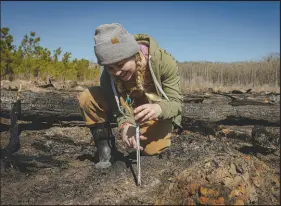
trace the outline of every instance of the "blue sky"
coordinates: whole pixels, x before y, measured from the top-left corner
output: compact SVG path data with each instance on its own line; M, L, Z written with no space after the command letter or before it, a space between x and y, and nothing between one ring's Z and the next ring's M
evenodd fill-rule
M280 52L280 2L191 2L187 1L173 2L140 2L119 1L107 2L85 1L43 2L1 2L1 27L10 27L10 32L14 37L14 44L19 45L24 35L34 30L41 39L41 45L52 50L61 47L63 52L71 52L73 58L84 58L96 62L94 51L94 35L96 27L105 23L119 22L131 33L145 33L154 37L160 46L168 51L179 61L221 61L228 62L260 59L271 52Z

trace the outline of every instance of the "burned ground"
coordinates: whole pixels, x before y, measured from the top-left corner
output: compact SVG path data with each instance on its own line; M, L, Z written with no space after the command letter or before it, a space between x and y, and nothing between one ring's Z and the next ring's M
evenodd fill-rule
M90 131L84 127L51 127L38 130L27 129L21 132L21 149L13 155L10 161L1 160L1 204L211 204L278 204L280 200L280 160L279 149L268 154L258 150L250 143L232 138L220 136L206 136L190 131L185 131L180 135L174 135L172 147L159 156L141 156L142 180L142 186L136 186L135 178L136 166L134 152L130 155L120 153L118 160L110 169L98 170L93 167L94 159L93 155L95 148L89 143L91 138ZM1 131L1 145L7 145L9 131ZM125 151L118 140L118 147L120 151Z
M265 108L272 112L280 103L280 94L276 95L274 101L265 102L265 97L257 94L253 97L245 93L243 100L235 99L237 107L227 106L229 100L226 96L224 102L217 96L212 99L208 96L197 95L186 98L187 102L196 104L200 107L218 104L217 108L222 108L223 103L228 108L241 108L250 108L253 101L243 101L247 98L255 100L256 104L264 108L262 115L255 120L254 114L258 107L250 112L238 113L234 119L225 119L221 114L200 116L195 116L204 119L218 117L218 122L191 121L187 122L191 119L184 118L184 131L179 135L175 133L172 138L172 146L162 154L155 156L141 156L142 186L136 186L136 155L134 151L128 152L119 139L117 143L118 152L116 161L110 169L97 170L94 166L96 159L93 155L96 150L91 141L90 129L75 122L55 124L35 123L24 121L19 121L20 140L20 150L7 157L4 147L8 144L11 130L10 121L1 117L1 204L143 204L156 204L213 205L220 204L231 205L240 204L278 204L280 200L280 121L276 114L266 116Z

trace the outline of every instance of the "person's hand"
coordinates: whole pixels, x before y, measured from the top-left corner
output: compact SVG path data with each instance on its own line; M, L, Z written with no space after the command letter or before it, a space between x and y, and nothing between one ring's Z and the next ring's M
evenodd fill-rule
M136 135L136 127L129 123L125 123L121 132L122 141L129 147L131 148L135 148L136 149L137 147L135 135ZM142 135L140 135L140 140L147 140L147 138ZM140 150L143 150L143 147L140 146Z
M140 123L142 123L146 121L151 120L157 119L162 112L162 111L161 107L157 104L144 104L134 109L135 119L137 121Z

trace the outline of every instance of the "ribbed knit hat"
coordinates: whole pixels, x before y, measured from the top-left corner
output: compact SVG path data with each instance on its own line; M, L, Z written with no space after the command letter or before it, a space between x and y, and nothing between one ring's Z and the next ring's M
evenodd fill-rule
M117 23L113 23L111 24L104 24L97 27L96 29L94 38L95 42L95 54L97 58L98 64L103 65L113 64L119 62L123 60L131 57L137 53L141 49L137 42L134 38L132 34L128 33L122 26L121 24Z

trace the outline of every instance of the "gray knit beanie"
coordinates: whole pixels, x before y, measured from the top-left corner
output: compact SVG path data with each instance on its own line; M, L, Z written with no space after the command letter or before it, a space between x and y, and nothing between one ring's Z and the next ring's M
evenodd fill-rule
M96 29L94 38L95 42L95 54L97 58L98 64L103 65L113 64L119 62L123 60L131 57L137 53L140 49L140 48L137 42L134 38L132 34L128 33L120 24L116 23L110 24L104 24L97 27Z

